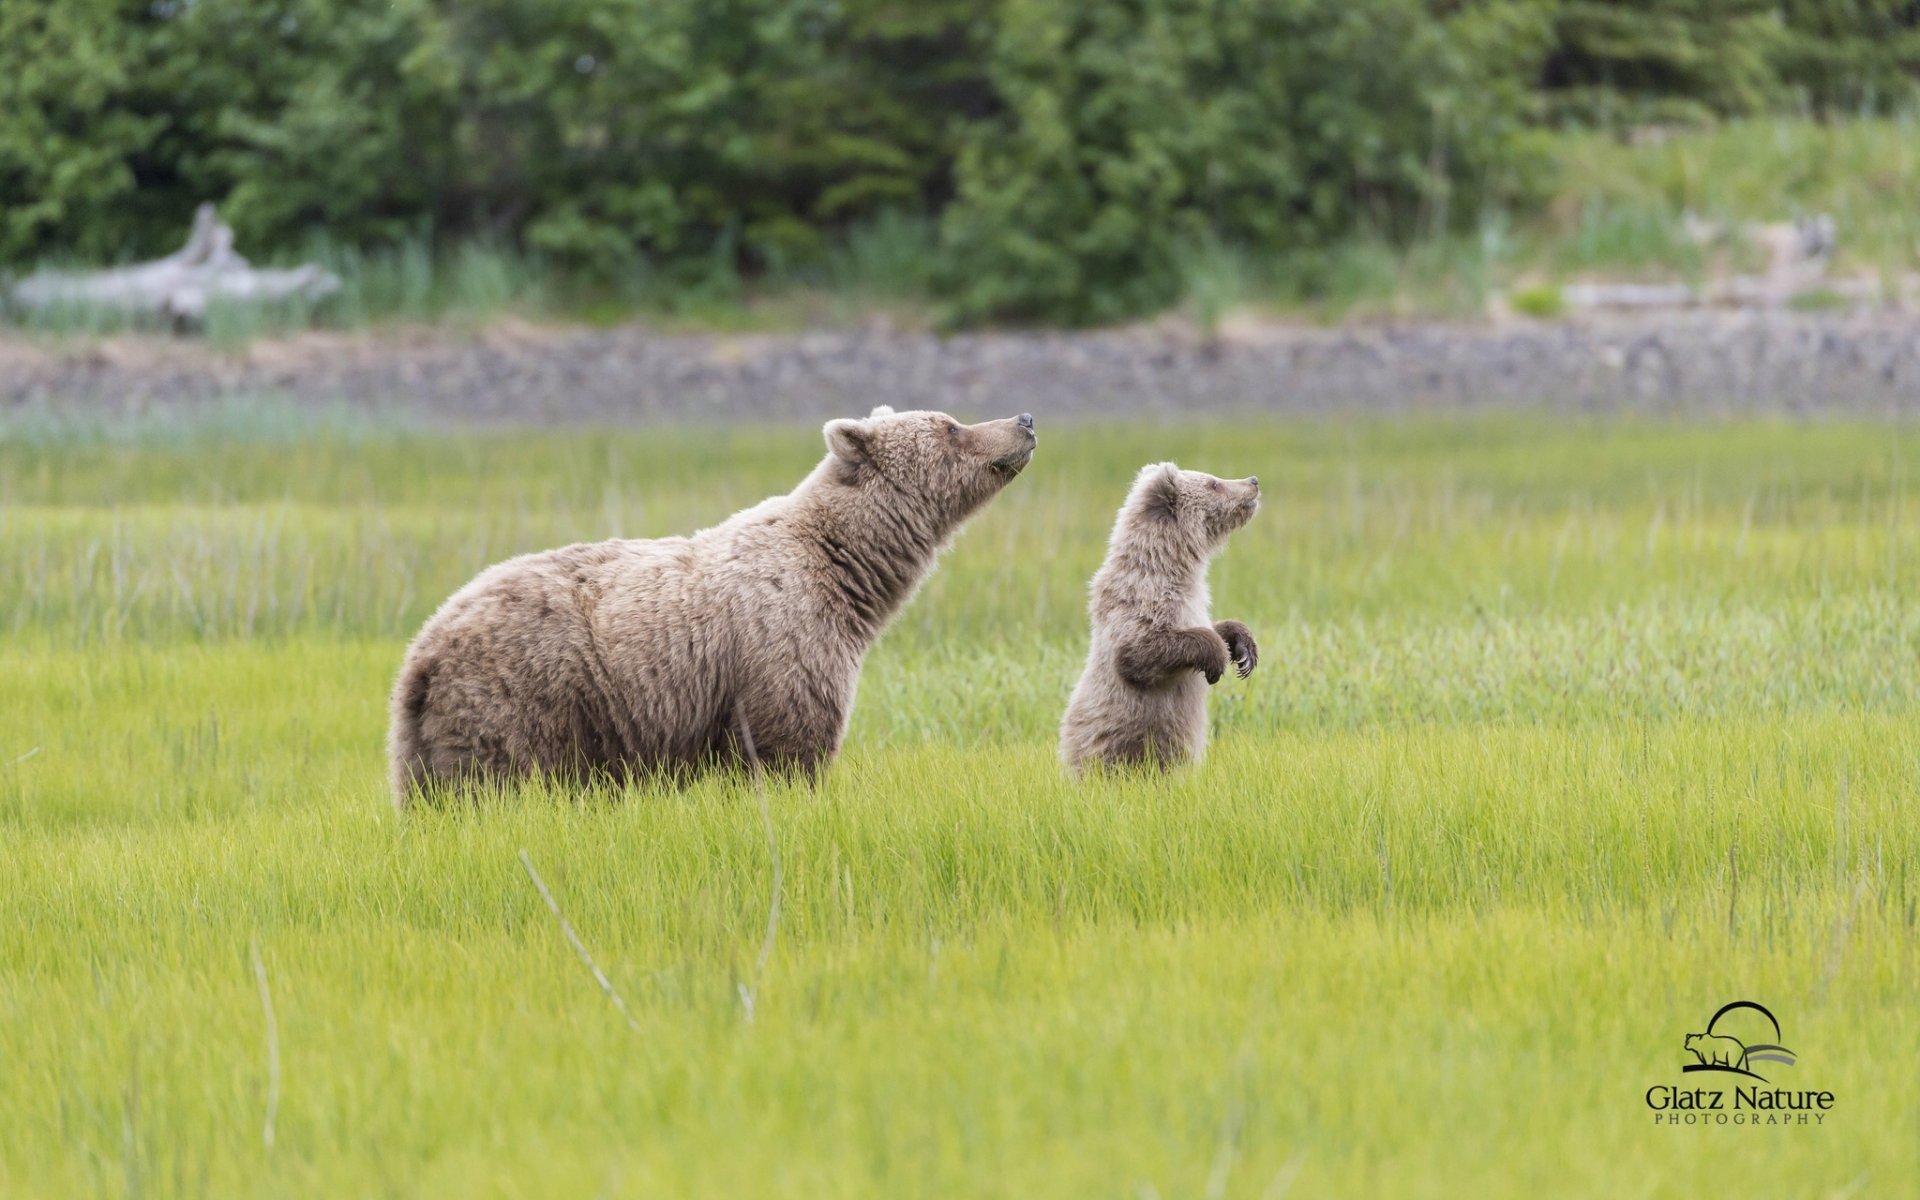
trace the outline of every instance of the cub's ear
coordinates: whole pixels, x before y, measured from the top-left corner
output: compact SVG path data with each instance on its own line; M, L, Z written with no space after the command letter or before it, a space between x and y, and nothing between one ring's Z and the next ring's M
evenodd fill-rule
M875 407L869 415L869 419L895 415L895 411L891 406L882 404Z
M1171 518L1175 515L1179 493L1179 468L1171 462L1150 465L1142 470L1136 482L1135 489L1140 499L1141 510L1148 515Z
M867 420L842 418L829 421L823 429L826 444L834 456L848 463L857 464L868 461L873 428Z

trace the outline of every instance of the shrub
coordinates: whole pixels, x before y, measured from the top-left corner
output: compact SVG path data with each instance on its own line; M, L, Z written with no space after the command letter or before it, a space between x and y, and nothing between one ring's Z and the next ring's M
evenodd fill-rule
M1910 0L1783 0L1780 5L1787 33L1776 57L1782 80L1811 108L1826 115L1903 111L1916 101L1916 75L1920 75L1920 5Z
M1542 71L1548 113L1561 122L1616 128L1653 123L1689 123L1721 115L1760 112L1780 97L1775 57L1783 45L1784 32L1774 0L1559 0L1554 6L1554 41Z
M943 220L950 272L946 281L955 316L1100 322L1167 304L1179 290L1178 247L1212 237L1281 251L1363 226L1394 233L1475 216L1488 197L1514 189L1525 175L1518 88L1502 88L1480 45L1458 38L1414 0L1354 5L1338 0L1126 0L1090 5L1064 0L1009 0L990 51L990 78L1006 110L969 127L957 166L958 196Z
M0 6L0 265L27 261L56 249L92 257L116 254L126 227L118 215L135 201L142 152L160 136L165 118L127 103L135 84L133 30L121 20L115 0L65 0L61 3L8 3Z
M1563 295L1558 287L1546 285L1517 289L1508 298L1509 307L1517 313L1539 319L1551 319L1563 316L1567 308Z
M294 246L317 226L342 243L396 244L422 235L512 237L572 265L630 268L640 259L734 269L817 255L823 238L892 208L927 208L949 190L956 115L989 108L974 43L981 4L943 0L903 9L875 0L592 0L564 5L512 0L12 0L0 10L0 183L9 202L0 235L0 261L23 263L63 250L96 258L160 251L179 237L196 202L215 199L246 247Z

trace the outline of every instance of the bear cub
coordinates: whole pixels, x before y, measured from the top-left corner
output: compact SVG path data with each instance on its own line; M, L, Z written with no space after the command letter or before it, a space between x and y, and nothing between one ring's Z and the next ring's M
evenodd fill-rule
M1232 663L1241 679L1251 674L1258 660L1257 646L1246 626L1237 621L1210 622L1207 563L1258 510L1258 477L1230 481L1162 462L1141 470L1114 524L1105 561L1092 580L1089 606L1092 628L1091 651L1062 721L1060 753L1075 774L1095 764L1116 767L1149 764L1164 768L1201 758L1207 737L1207 691Z

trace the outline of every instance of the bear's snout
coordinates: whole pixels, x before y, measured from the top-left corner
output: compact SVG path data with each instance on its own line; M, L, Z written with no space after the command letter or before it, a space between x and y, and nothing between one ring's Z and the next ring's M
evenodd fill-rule
M1037 445L1037 436L1033 427L1032 413L1021 413L1016 416L987 423L979 428L993 430L992 439L1005 449L991 461L991 467L1004 472L1016 472L1029 462Z

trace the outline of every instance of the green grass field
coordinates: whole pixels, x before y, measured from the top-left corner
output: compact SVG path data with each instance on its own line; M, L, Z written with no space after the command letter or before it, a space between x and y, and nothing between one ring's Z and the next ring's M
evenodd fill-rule
M691 530L796 480L820 452L814 430L432 435L321 418L232 414L201 429L96 430L15 420L0 439L0 1058L0 1194L152 1196L1899 1196L1920 1176L1919 882L1920 651L1920 428L1858 424L1614 424L1539 417L1342 425L1046 427L1034 467L971 526L868 662L845 754L817 792L775 784L761 800L741 779L618 796L508 795L477 809L395 815L383 789L384 698L405 640L443 596L492 559L577 539ZM1174 779L1070 785L1053 760L1052 732L1084 652L1083 594L1125 484L1142 461L1165 458L1265 482L1268 506L1214 566L1215 614L1247 620L1263 642L1259 673L1216 689L1209 759ZM1799 1063L1767 1071L1775 1086L1835 1093L1819 1127L1656 1127L1645 1092L1682 1081L1682 1039L1730 999L1766 1003ZM523 847L631 1012L623 1019L573 952L516 857Z

